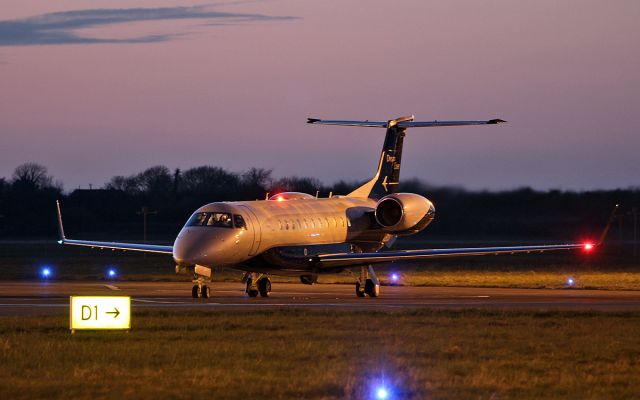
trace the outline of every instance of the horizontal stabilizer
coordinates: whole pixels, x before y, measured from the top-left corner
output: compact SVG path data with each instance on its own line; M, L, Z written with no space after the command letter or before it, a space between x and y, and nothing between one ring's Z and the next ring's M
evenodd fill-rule
M349 126L372 127L387 128L387 122L373 121L358 121L336 120L325 120L313 118L308 118L307 123L311 124L326 125Z
M352 120L326 120L314 118L308 118L307 123L311 124L343 126L373 127L380 128L388 128L392 126L396 126L399 128L426 127L456 126L477 125L491 125L507 122L501 119L482 120L462 121L414 121L405 119L405 118L387 121L370 121L366 120L362 121Z
M347 197L368 198L378 199L382 197L396 192L399 184L402 150L405 133L407 128L422 127L436 127L478 125L492 125L507 122L501 119L461 121L415 121L414 115L408 115L386 121L352 120L326 120L315 118L308 118L307 123L312 124L384 128L387 129L379 164L375 175L372 179L348 194Z

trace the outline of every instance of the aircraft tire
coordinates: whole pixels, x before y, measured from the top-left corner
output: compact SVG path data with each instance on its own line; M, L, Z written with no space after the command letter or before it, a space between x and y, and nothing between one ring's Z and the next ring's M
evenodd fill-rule
M196 285L194 285L192 289L192 297L194 298L198 298L199 296L198 290L198 286Z
M378 297L379 295L379 290L380 292L379 286L374 283L372 279L367 279L365 283L365 285L364 292L371 297Z
M355 287L356 296L359 297L365 297L365 292L359 288L361 287L360 282L356 282Z
M259 291L255 289L251 289L252 283L252 278L248 278L246 282L246 287L245 291L249 297L257 297L257 296L259 293Z
M204 298L209 298L211 294L211 291L209 286L205 285L202 286L201 297Z
M261 297L268 297L271 291L271 283L269 278L263 278L258 281L258 290Z

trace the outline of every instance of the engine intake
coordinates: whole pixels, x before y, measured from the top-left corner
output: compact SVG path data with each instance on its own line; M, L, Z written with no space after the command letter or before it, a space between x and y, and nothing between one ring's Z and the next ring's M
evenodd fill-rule
M420 195L409 193L396 193L384 197L378 201L375 212L375 217L378 224L382 227L384 231L396 234L410 234L418 232L424 229L433 219L435 215L435 208L432 202Z

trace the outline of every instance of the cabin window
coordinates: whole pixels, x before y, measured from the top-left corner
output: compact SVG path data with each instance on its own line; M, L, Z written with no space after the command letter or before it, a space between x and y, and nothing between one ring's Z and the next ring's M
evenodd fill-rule
M235 214L233 215L235 228L244 229L246 230L247 228L246 224L242 216L240 215Z

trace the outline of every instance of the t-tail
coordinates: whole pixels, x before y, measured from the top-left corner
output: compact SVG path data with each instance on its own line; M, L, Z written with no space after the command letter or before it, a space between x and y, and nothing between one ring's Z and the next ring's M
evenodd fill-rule
M337 120L327 120L308 118L308 123L314 124L367 127L386 128L386 134L376 174L372 179L347 195L349 197L367 197L375 199L379 199L389 194L396 193L398 189L404 136L407 128L422 127L456 126L475 125L490 125L507 122L501 119L495 119L480 121L430 121L424 122L414 121L415 116L411 115L387 121L359 121Z

